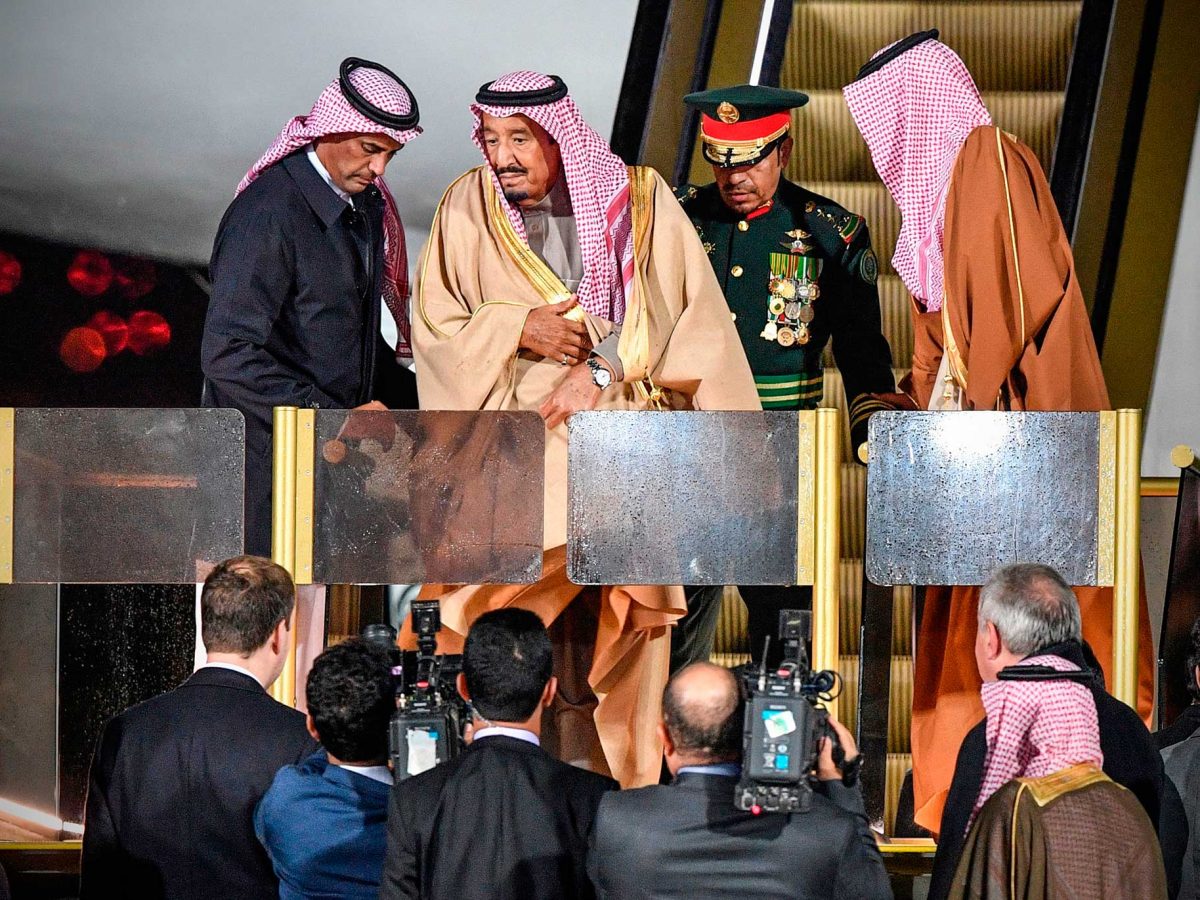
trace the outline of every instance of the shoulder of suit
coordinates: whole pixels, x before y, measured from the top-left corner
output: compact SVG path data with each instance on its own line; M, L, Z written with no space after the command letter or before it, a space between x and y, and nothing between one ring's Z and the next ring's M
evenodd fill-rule
M839 264L851 275L869 284L874 284L878 276L878 263L871 246L868 225L864 217L847 209L835 201L786 180L781 183L779 196L796 217L805 221L804 229L808 231L827 258Z

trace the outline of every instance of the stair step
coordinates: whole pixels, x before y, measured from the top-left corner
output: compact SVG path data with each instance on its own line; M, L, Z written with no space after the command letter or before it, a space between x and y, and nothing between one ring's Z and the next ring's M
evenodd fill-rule
M879 181L867 147L850 114L840 90L817 90L810 92L810 103L792 113L795 144L787 170L787 178L804 185L814 182L837 181ZM983 92L983 99L996 125L1015 135L1033 149L1045 170L1049 171L1063 104L1063 93L1052 91ZM876 239L877 254L880 245Z
M826 2L799 0L794 3L792 28L786 45L780 85L801 90L839 89L854 78L859 68L879 49L914 32L938 27L942 41L955 50L969 69L981 91L1064 90L1079 12L1080 2L854 2Z
M839 646L841 654L854 655L861 651L862 598L862 577L863 563L861 559L842 559L840 566ZM901 585L892 588L893 600L893 622L891 646L891 654L900 656L911 653L913 602L913 591L911 586Z

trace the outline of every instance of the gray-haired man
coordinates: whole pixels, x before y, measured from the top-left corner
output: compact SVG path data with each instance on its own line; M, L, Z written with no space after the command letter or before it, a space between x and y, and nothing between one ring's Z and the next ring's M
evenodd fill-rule
M1169 884L1177 887L1186 835L1185 817L1177 795L1171 790L1169 803L1164 803L1164 768L1147 729L1135 711L1106 692L1100 667L1089 647L1083 643L1079 605L1073 591L1054 568L1036 563L1019 563L1003 567L992 574L981 590L975 651L979 672L984 681L994 681L1002 670L1035 656L1058 656L1091 673L1089 685L1096 705L1104 771L1112 780L1134 792L1158 830ZM982 785L986 752L987 718L970 730L961 747L943 817L929 898L945 898L963 847L969 820Z

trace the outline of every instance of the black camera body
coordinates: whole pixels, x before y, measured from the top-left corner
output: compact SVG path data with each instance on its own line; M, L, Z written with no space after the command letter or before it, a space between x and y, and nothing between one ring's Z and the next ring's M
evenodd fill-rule
M461 667L461 656L443 656L436 653L437 633L441 630L440 609L438 601L414 601L412 605L413 626L417 641L415 660L407 661L395 645L395 630L385 625L371 625L364 629L363 637L381 644L386 640L394 653L392 671L395 682L397 709L389 721L388 746L394 780L400 781L429 769L458 755L463 748L463 727L468 715L465 703L458 694L455 682Z
M811 612L784 609L780 614L780 638L784 644L784 659L778 669L768 673L765 663L758 669L744 667L741 672L747 693L743 735L743 764L742 775L735 789L735 805L740 809L755 812L805 812L811 807L812 793L810 774L816 764L821 738L830 737L834 742L834 758L836 763L841 749L820 701L831 699L839 678L836 672L828 671L813 672L809 669L806 645L811 629Z

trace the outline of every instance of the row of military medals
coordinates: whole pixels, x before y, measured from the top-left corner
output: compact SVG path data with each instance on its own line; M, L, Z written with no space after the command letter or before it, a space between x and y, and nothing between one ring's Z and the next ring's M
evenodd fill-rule
M821 295L817 281L822 267L822 259L804 255L813 249L802 240L811 236L806 232L796 229L786 233L792 240L791 245L784 244L789 253L770 253L769 295L767 301L767 321L760 335L764 340L775 341L783 347L807 344L811 338L809 326L814 317L813 302Z

